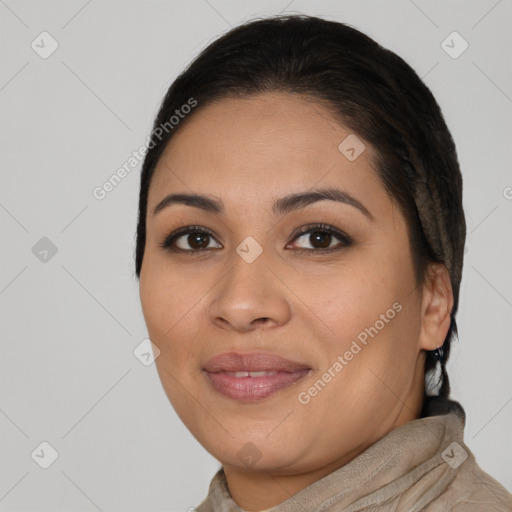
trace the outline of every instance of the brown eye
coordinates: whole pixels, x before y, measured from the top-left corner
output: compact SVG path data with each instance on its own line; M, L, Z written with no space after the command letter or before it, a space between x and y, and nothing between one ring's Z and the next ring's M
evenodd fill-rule
M209 249L217 249L222 247L213 237L213 233L206 228L198 226L188 226L177 230L170 234L160 246L172 252L189 252L189 253L205 251ZM214 245L211 245L213 241Z
M349 236L337 229L328 225L322 224L320 225L306 226L302 228L294 239L295 241L299 241L298 247L308 252L328 252L352 245L352 240Z
M331 234L324 231L314 231L309 234L310 239L310 243L316 248L325 248L329 247L333 237Z
M184 237L181 237L176 240L178 241L177 246L182 249L186 249L186 243L193 249L203 249L208 248L210 235L202 233L194 233L192 234L186 235L185 242L185 247L180 246L179 240Z

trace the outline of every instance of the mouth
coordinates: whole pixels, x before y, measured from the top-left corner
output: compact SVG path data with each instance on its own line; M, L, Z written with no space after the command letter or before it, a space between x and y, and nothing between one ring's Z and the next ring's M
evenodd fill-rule
M311 368L304 364L280 357L275 354L265 353L224 353L209 360L203 369L212 388L224 396L238 401L249 402L262 399L290 386L307 376L311 372Z

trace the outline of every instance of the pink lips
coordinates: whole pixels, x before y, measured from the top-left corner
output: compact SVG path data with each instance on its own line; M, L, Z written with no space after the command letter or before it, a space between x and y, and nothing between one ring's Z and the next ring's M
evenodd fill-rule
M288 387L308 374L311 369L306 365L286 359L270 353L232 353L221 354L209 360L203 368L213 388L223 395L236 400L245 401L250 401L264 398L280 390Z

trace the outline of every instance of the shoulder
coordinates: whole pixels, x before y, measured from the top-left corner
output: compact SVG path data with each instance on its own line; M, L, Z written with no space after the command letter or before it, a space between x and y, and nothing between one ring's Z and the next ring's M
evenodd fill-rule
M468 454L467 458L456 471L456 475L450 484L439 498L438 504L450 507L445 509L454 512L474 512L495 511L508 512L512 511L512 494L502 485L490 475L481 469L477 463L474 456L464 444L464 448Z
M501 484L478 465L474 455L464 441L462 428L466 418L464 409L458 401L438 396L432 396L427 399L424 406L424 416L437 416L446 418L446 425L451 431L450 441L454 441L440 454L445 463L444 467L448 472L447 476L450 481L446 488L432 501L430 506L425 509L431 512L447 511L454 512L480 512L495 511L512 512L512 494Z
M215 512L232 511L237 510L243 512L232 500L228 490L225 475L222 466L221 466L212 479L209 488L207 497L195 508L192 508L191 512Z

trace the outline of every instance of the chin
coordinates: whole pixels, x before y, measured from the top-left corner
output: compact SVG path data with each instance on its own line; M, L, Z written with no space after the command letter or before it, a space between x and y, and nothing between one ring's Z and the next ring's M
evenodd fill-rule
M196 438L209 453L223 464L233 466L240 470L255 471L265 471L288 470L294 468L302 453L307 453L306 447L299 446L296 437L287 432L281 436L269 436L266 430L252 433L249 429L239 435L233 433L232 437L224 431L221 437L213 437L210 431L207 437L196 436Z

